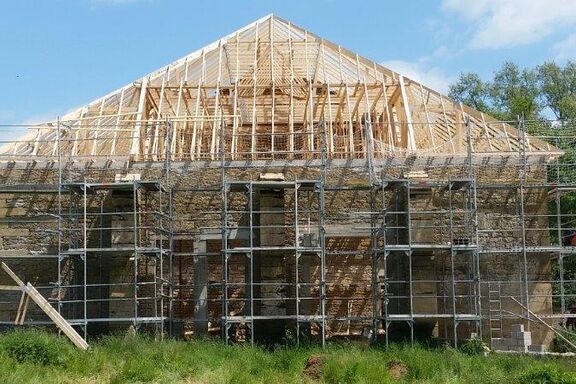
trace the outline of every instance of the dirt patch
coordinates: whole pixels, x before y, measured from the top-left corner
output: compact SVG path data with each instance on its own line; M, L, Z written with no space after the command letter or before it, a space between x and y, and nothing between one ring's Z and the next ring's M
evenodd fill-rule
M322 375L322 370L324 361L324 357L320 355L315 355L308 358L308 359L304 368L303 373L307 376L312 379L317 380L321 379Z
M392 360L387 363L388 374L389 373L391 377L395 379L399 379L403 377L408 371L408 369L406 365L402 362L397 360Z

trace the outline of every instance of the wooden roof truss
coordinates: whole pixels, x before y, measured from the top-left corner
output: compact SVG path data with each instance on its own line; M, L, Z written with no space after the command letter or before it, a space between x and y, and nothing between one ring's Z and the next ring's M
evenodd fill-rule
M523 144L519 132L514 128L448 98L441 94L273 15L269 15L169 65L64 116L60 124L51 122L34 126L30 133L16 142L0 147L0 154L19 156L53 156L57 153L73 158L128 157L140 160L159 161L168 155L177 160L216 159L222 148L231 159L311 158L320 151L324 134L328 158L361 158L366 156L367 146L371 146L375 157L419 155L455 155L466 153L467 134L471 136L472 150L477 153L500 153L517 152ZM525 152L559 152L556 148L541 140L529 138ZM468 118L471 125L469 133L464 126Z

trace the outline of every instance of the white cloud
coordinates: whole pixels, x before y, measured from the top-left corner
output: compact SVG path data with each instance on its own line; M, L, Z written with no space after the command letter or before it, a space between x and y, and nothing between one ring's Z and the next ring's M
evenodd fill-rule
M426 86L441 93L447 93L449 86L454 79L451 77L446 75L439 69L433 66L427 65L427 60L419 60L415 62L411 62L402 60L391 60L380 63L384 66L397 72L406 77L421 83Z
M576 59L576 33L573 33L565 39L555 44L552 48L558 59L566 59L571 60Z
M539 41L557 31L561 29L576 25L576 3L572 0L442 0L442 10L448 13L454 13L460 16L466 21L471 23L473 34L470 44L470 48L500 48L533 43Z

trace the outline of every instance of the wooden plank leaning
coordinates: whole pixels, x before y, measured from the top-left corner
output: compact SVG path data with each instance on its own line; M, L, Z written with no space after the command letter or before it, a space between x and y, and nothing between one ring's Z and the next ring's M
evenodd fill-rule
M74 345L83 350L85 350L89 347L87 343L76 331L50 304L30 283L25 284L3 261L1 264L2 269L10 276L23 291L30 298L41 308L67 337L71 340ZM24 312L19 320L23 323L23 318Z
M576 345L575 345L569 340L565 337L557 330L544 321L528 308L521 303L515 298L513 297L509 297L514 301L520 306L527 311L529 315L530 315L556 334L556 335L562 339L568 344L576 351Z

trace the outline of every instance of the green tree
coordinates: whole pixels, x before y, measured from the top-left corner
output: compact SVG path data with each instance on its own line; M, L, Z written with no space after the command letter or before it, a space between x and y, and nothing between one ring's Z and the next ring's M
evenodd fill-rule
M549 120L552 114L554 118L565 121L576 119L576 62L569 61L562 66L552 62L547 62L534 68L521 69L518 65L510 62L505 63L495 72L490 80L484 82L477 73L463 73L455 83L449 87L449 96L456 100L502 120L515 120L521 115L527 120Z
M477 74L471 73L461 74L457 82L451 85L449 89L449 96L480 111L487 113L501 120L516 120L519 116L523 116L527 119L536 119L542 114L541 85L539 81L539 72L535 69L521 69L514 63L506 62L499 70L495 72L492 80L484 82Z
M530 69L525 69L521 70L516 64L507 62L494 74L494 78L489 87L490 92L497 116L505 120L516 120L518 116L523 116L527 119L536 119L541 111L541 106L538 101L540 91L538 87L537 76L535 71Z
M472 73L462 73L455 84L451 85L449 91L449 96L454 99L479 111L491 114L492 112L490 107L491 101L489 91L489 84L483 81L478 74Z
M558 119L576 119L576 63L570 61L563 67L562 67L553 62L547 62L537 67L537 76L540 93L544 107L548 108Z

